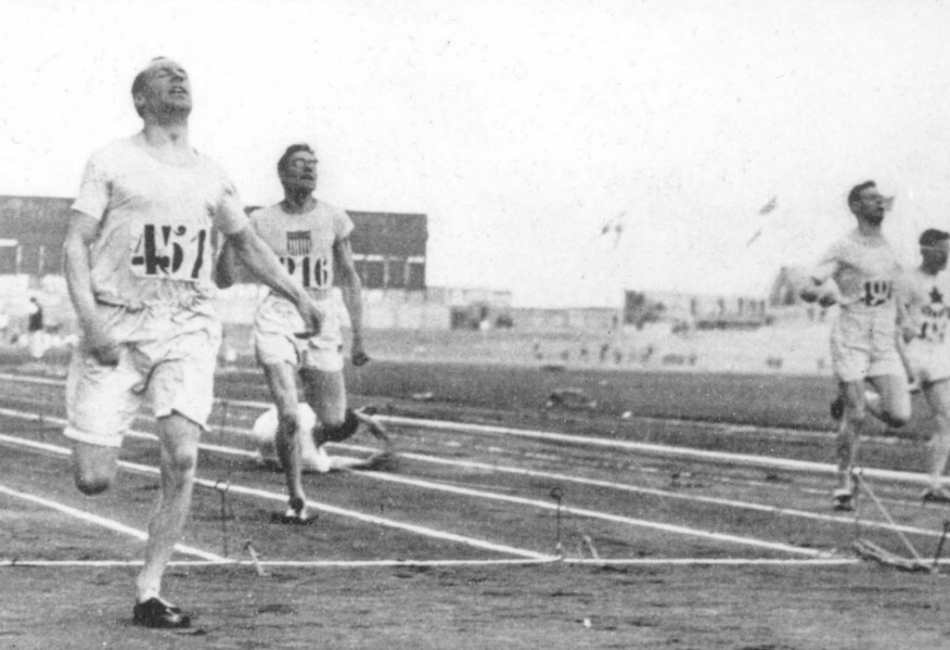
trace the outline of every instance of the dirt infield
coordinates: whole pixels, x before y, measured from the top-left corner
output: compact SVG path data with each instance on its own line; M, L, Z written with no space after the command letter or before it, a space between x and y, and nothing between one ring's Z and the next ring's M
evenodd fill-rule
M168 588L194 607L197 618L193 630L177 632L143 630L130 625L128 589L133 572L121 569L4 569L0 648L39 648L601 648L788 649L945 648L950 642L945 581L859 567L846 569L722 568L653 568L599 569L553 565L540 567L477 569L333 569L301 572L277 571L262 579L251 570L219 569L172 570Z

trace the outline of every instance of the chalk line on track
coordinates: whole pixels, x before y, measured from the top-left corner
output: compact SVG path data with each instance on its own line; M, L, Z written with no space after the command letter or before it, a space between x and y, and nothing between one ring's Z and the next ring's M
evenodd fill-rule
M48 499L0 485L0 493L41 506L58 511L71 517L120 533L130 536L142 541L147 540L148 535L145 531L131 527L114 520L91 513ZM227 562L225 557L183 544L176 544L175 550L182 553L199 557L214 563Z
M377 414L377 418L386 423L404 426L444 430L476 435L508 435L526 438L637 452L657 456L770 469L778 469L811 474L834 475L837 470L835 464L758 455L715 451L688 447L612 439L594 436L582 436L546 431L489 425L485 425ZM929 485L929 477L923 473L901 471L864 467L863 472L870 478L920 485ZM219 403L263 410L272 406L269 402L215 398ZM65 384L62 380L53 380L0 373L0 378L57 386ZM950 485L950 477L944 479L945 485Z
M489 542L475 538L442 531L423 526L404 523L389 519L342 508L319 502L308 500L307 505L319 511L420 535L458 543L485 550L534 559L546 559L552 555L511 546ZM44 451L65 456L72 452L67 448L0 433L0 442ZM228 488L231 492L278 502L282 504L286 503L286 497L282 494L259 489L230 484ZM126 461L119 461L119 467L151 475L158 475L158 468ZM194 485L217 490L219 482L196 477ZM9 409L0 409L0 414L9 415ZM61 420L58 418L45 418L49 421ZM141 435L154 436L142 433Z
M862 560L853 557L776 559L762 558L622 558L604 559L561 557L552 557L541 559L452 560L406 560L322 561L246 560L226 559L222 562L202 561L171 561L168 567L242 567L330 569L335 568L354 569L371 568L428 567L444 567L532 566L557 564L600 567L648 566L652 567L699 566L759 566L806 567L850 566L862 564ZM142 566L142 562L137 560L53 560L0 559L0 567L65 568L101 568ZM950 559L942 558L939 564L950 564Z
M829 555L828 551L763 540L756 538L723 533L612 514L593 510L562 506L564 512L625 525L702 538L719 542L745 545L776 551L812 557L825 557ZM554 504L544 501L463 488L416 479L410 479L390 474L375 472L366 474L374 479L395 482L478 498L515 503L551 510L557 509ZM342 510L330 505L307 502L312 504L316 509L352 517L371 523L392 526L391 521L369 515ZM235 492L251 496L283 500L283 495L232 485ZM543 558L548 555L504 546L495 546L492 550L530 557ZM251 452L215 445L201 445L202 449L227 453L231 455L254 456ZM20 417L36 415L0 407L0 414ZM152 440L156 439L154 434L132 430L131 435ZM124 466L141 468L144 472L154 473L153 468L123 461ZM5 440L14 444L26 440L0 434L0 442ZM196 479L196 485L214 488L216 484L204 479ZM30 443L41 448L54 446L43 443ZM489 543L477 540L480 548ZM450 541L461 541L456 537L452 537ZM59 418L46 418L51 421ZM433 531L426 529L431 536ZM453 535L449 533L440 533L444 535Z

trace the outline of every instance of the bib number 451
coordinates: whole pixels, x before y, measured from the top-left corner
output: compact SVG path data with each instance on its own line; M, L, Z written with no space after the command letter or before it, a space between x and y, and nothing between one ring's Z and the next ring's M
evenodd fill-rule
M133 250L131 264L133 272L140 276L188 280L197 280L205 261L208 236L207 229L178 225L144 224L142 232Z

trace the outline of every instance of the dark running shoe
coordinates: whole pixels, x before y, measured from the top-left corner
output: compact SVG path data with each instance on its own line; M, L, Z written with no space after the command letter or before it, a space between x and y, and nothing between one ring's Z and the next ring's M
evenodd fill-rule
M843 397L839 395L830 403L830 414L832 419L836 421L840 421L844 414L845 403Z
M833 509L837 511L854 511L855 485L850 478L847 486L841 487L834 490L832 496Z
M930 503L945 504L950 504L950 493L947 489L940 487L936 488L929 488L923 491L921 498L924 504Z
M186 628L190 626L191 619L189 615L185 614L177 607L157 597L153 597L143 602L136 603L133 609L133 624L151 628Z

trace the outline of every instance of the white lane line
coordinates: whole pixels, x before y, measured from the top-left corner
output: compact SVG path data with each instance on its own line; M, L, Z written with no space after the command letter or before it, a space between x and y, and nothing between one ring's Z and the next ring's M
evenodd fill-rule
M92 524L145 541L148 536L145 531L131 527L114 520L68 506L64 504L0 485L0 493L36 504L51 509ZM176 544L175 550L182 553L199 557L214 563L227 562L225 557L204 551L188 545Z
M722 543L740 544L769 550L813 557L821 557L829 554L824 551L750 537L730 534L636 518L599 511L562 505L562 512L623 525L711 540ZM506 502L549 510L556 510L557 506L550 502L449 485L378 472L369 472L364 475L376 480L393 482L420 488L489 500ZM220 446L206 446L202 444L201 449L246 457L255 457L252 452ZM239 488L232 486L232 490L254 496L263 496L251 488ZM136 431L129 433L138 438L155 439L153 434ZM11 409L0 408L0 414L10 415L16 412ZM313 504L318 509L336 508L327 504ZM215 488L215 484L207 480L207 487ZM518 549L503 551L517 554ZM363 519L371 523L379 523L373 519ZM276 495L267 492L269 498ZM541 554L534 554L538 557L547 557ZM126 463L130 468L136 464ZM360 515L364 517L373 517L368 515Z
M811 474L834 475L838 469L832 464L777 457L714 451L688 447L655 444L590 436L581 436L554 432L489 425L484 425L376 414L377 418L386 423L403 426L433 429L477 435L506 435L546 441L568 443L582 446L615 449L662 457L770 469L776 469ZM870 478L925 486L929 484L929 477L922 473L863 467L862 471ZM242 407L264 410L272 405L268 402L219 398L219 402ZM11 375L0 374L0 379L17 379L23 381L32 381L32 379ZM52 385L63 385L61 381L43 379L36 382ZM950 478L944 478L944 485L950 485Z
M459 543L484 550L509 554L532 559L548 559L551 555L447 532L423 526L404 523L389 519L342 508L319 502L308 500L307 505L319 511L441 540ZM0 433L0 442L26 447L62 455L68 455L72 452L67 448ZM228 491L278 502L283 504L287 501L285 494L231 484ZM158 475L158 468L126 461L120 461L119 466L128 469L152 475ZM195 484L212 489L217 489L221 482L196 477ZM10 409L0 409L0 413L9 414ZM139 435L152 436L138 431ZM52 421L59 418L46 418Z
M385 423L402 426L458 432L465 434L494 436L505 435L584 446L623 450L656 456L768 469L779 469L794 472L835 476L837 468L834 464L777 457L716 451L687 447L655 444L590 436L582 436L539 430L524 429L492 425L485 425L377 414L376 418ZM861 467L862 473L871 478L916 485L929 485L929 477L924 473ZM272 406L268 402L219 398L219 402L246 408L263 410ZM943 479L944 484L950 486L950 476Z
M561 512L614 523L718 541L795 554L816 557L827 556L827 552L776 542L771 542L751 537L722 533L684 526L669 524L593 510L562 505ZM559 507L551 502L500 494L477 489L465 488L378 472L367 473L375 479L461 495L534 507L553 511Z
M779 516L796 517L850 526L854 526L854 519L749 502L685 494L619 483L499 465L439 458L410 453L401 453L400 456L424 462L548 479L693 502L751 510ZM780 551L819 557L828 552L742 536L736 536L591 510L562 506L563 512L635 527L641 527L724 542L750 545ZM494 500L506 501L551 510L557 509L553 503L438 483L402 477L381 472L358 472L372 479L397 482L423 488ZM874 529L894 530L929 537L942 537L938 531L905 525L892 526L886 522L862 519L861 526ZM252 459L257 457L255 453L231 447L201 443L200 448L207 451ZM0 414L21 417L36 417L35 414L0 408ZM131 430L127 436L156 441L154 434ZM333 443L336 447L370 452L374 449L352 445ZM227 427L230 431L243 432L239 429Z
M855 517L838 516L802 510L785 508L752 502L690 494L615 482L510 466L436 457L408 452L404 453L400 452L398 457L434 464L447 465L461 468L511 474L536 478L541 478L588 486L691 502L756 511L777 516L794 517L845 525L855 527ZM883 521L861 519L860 527L895 530L919 535L940 538L943 532L906 525L893 526ZM337 448L344 448L354 451L373 453L376 448L340 443L331 443ZM816 490L820 495L825 493Z
M630 517L599 511L562 505L562 512L613 523L711 540L722 543L740 544L769 550L814 557L828 555L824 551L750 537L724 533ZM437 483L378 472L365 474L374 479L458 495L511 503L549 510L556 510L557 506L550 502ZM277 497L283 502L283 496L248 488L232 486L233 491L253 496ZM233 455L254 456L249 452L215 445L213 450ZM313 504L316 508L331 512L341 510L326 504ZM385 520L368 515L361 515L363 521L378 523ZM134 436L155 439L153 434L135 431ZM508 553L525 554L522 550L505 547ZM10 414L12 409L0 409L1 414ZM214 482L205 481L207 487L215 488ZM129 466L147 467L125 462ZM212 450L201 444L200 448ZM546 557L541 554L534 554L538 557ZM201 484L201 479L196 479L197 483Z
M256 563L250 560L227 560L223 562L197 561L170 561L168 567L217 567L221 565L252 568L260 567L279 568L330 569L336 568L351 569L375 568L424 567L491 567L530 566L556 564L599 567L647 566L657 567L700 566L754 566L809 567L848 566L863 564L862 559L850 557L781 559L771 558L623 558L607 559L550 557L545 559L483 560L400 560L312 561L260 560ZM113 560L54 560L0 559L0 567L83 568L135 567L143 565L141 561ZM941 558L939 565L950 564L950 558Z

